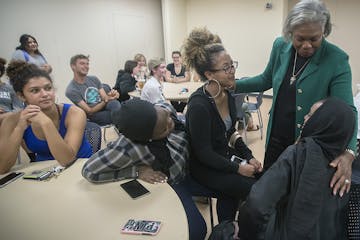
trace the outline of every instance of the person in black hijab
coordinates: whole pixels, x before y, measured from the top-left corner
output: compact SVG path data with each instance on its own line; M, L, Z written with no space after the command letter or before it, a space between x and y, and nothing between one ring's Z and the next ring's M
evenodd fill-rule
M355 117L352 109L341 100L334 98L329 98L319 102L315 103L308 114L304 117L304 124L302 132L296 144L289 146L280 156L278 160L260 179L252 188L247 200L242 206L239 212L239 236L241 240L252 239L269 239L274 240L279 239L286 240L309 239L313 240L328 239L347 239L345 222L348 198L348 194L339 197L333 195L330 185L330 181L336 169L332 168L329 164L345 150L353 134L355 123ZM346 184L350 184L350 180L345 180Z

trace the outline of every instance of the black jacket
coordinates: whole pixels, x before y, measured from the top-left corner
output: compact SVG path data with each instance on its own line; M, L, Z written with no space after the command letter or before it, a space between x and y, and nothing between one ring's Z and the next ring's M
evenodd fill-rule
M118 99L120 101L124 101L129 99L130 97L127 93L133 91L137 88L135 88L136 82L135 78L131 76L132 75L122 70L119 70L115 86L114 85L114 89L118 91L120 95Z

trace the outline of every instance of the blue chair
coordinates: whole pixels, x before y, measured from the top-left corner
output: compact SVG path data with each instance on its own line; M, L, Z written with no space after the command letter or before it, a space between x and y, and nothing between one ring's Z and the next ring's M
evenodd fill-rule
M89 120L86 125L84 135L85 133L85 137L90 144L94 153L95 153L100 150L101 146L101 127L97 124L93 122L89 122Z

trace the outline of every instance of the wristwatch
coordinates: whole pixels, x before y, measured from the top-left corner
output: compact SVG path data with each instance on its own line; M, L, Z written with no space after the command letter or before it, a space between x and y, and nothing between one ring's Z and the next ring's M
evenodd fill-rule
M349 153L355 158L355 152L351 149L347 148L345 151Z

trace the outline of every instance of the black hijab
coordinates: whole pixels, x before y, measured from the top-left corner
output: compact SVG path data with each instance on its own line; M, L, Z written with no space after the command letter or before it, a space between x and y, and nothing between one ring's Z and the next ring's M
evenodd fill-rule
M299 143L295 145L297 150L292 186L289 197L290 216L287 220L288 226L287 232L290 239L304 239L315 229L314 226L318 223L322 210L323 202L328 200L329 184L329 180L335 171L334 168L329 167L329 163L342 153L344 152L354 132L355 122L355 116L353 111L350 106L341 100L334 98L328 98L313 114L309 119L304 126ZM322 233L324 237L328 233ZM332 209L331 212L337 209Z
M318 144L320 145L326 157L331 161L341 154L346 148L354 133L355 121L354 113L350 106L341 100L336 98L328 98L313 114L304 126L301 134L301 138L310 137Z

